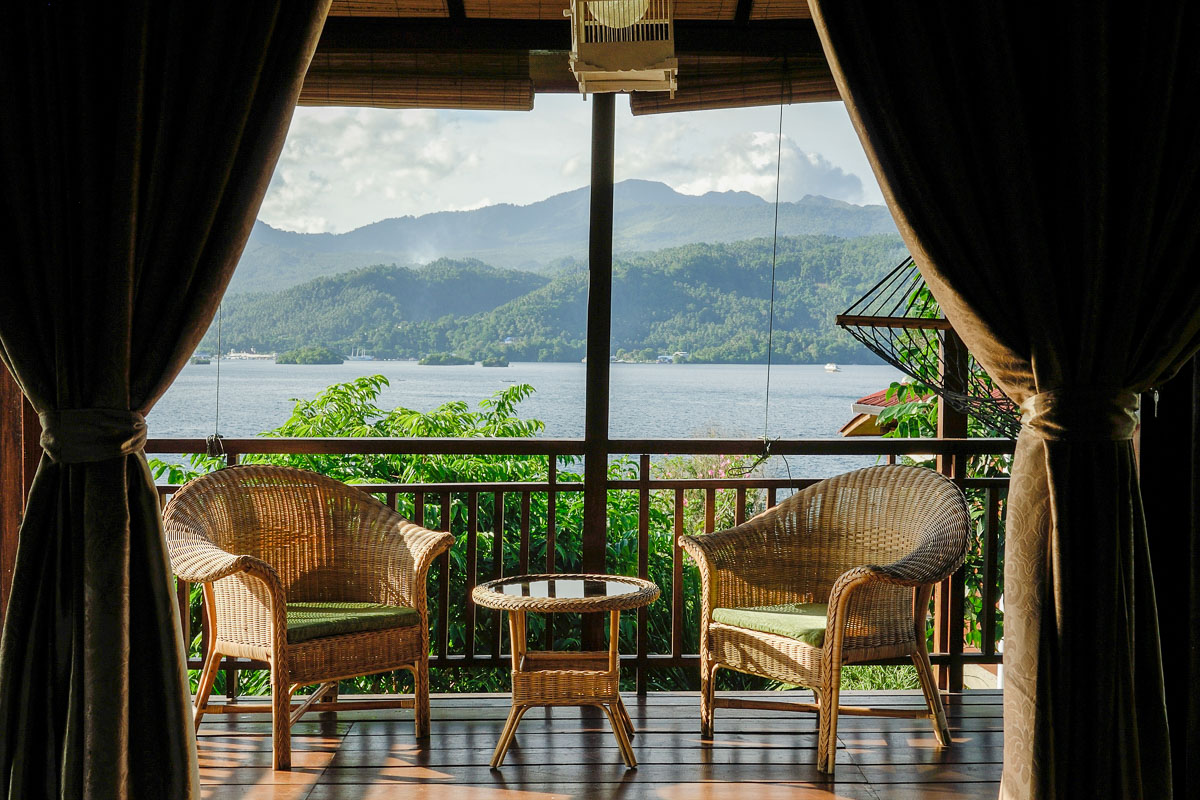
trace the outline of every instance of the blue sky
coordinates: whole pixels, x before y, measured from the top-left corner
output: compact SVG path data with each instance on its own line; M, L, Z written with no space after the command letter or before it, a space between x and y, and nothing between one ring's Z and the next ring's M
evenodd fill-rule
M342 232L385 218L503 203L526 204L588 184L591 104L576 95L539 95L532 113L340 108L298 108L258 218L276 227L307 232ZM686 194L731 190L749 191L771 200L774 196L779 107L708 111L632 117L626 96L617 96L616 179L638 178L661 181ZM858 204L882 204L882 196L842 103L795 104L784 108L781 196L785 201L816 193Z

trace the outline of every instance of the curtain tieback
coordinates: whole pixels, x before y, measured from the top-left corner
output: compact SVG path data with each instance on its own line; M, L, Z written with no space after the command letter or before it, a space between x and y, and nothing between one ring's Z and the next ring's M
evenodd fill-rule
M39 415L42 428L40 443L44 451L57 463L66 464L96 462L130 455L143 449L147 438L147 426L143 414L129 410L93 408L89 409L67 409L47 411Z
M1080 441L1116 441L1132 438L1138 419L1139 395L1126 390L1087 388L1071 388L1045 391L1027 398L1021 405L1022 432L1047 440Z

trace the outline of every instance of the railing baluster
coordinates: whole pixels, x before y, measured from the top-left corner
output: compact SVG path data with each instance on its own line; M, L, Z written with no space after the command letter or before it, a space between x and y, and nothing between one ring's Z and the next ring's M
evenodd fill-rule
M966 565L961 565L950 578L950 611L948 623L949 645L949 668L948 687L951 692L961 692L963 688L963 671L965 594L965 575Z
M982 651L987 655L995 655L996 635L997 573L999 538L999 493L994 487L988 487L985 494L984 529L984 566L982 580L982 600L983 620L981 628Z
M638 550L638 576L643 579L649 579L649 549L650 481L651 459L649 454L641 454L640 459L639 479L641 484L639 489ZM645 696L647 689L647 679L646 670L649 645L648 632L648 607L642 606L637 609L636 658L636 691L639 696Z
M519 560L519 574L527 574L529 569L531 491L521 492L521 514Z
M671 655L675 658L682 657L684 616L683 579L683 567L682 550L677 540L684 534L684 489L674 489L674 534L672 538L672 592L671 623Z
M504 545L504 503L505 495L502 491L498 491L494 493L493 526L493 579L500 579L503 575ZM491 654L496 664L500 663L499 659L501 654L503 633L502 622L502 614L501 610L495 610L492 615L494 622L494 636Z
M471 597L478 578L478 493L472 490L468 495L468 516L465 593L466 623L464 641L466 661L470 662L474 660L476 639L476 618L477 608Z
M551 455L548 460L548 481L549 487L547 497L546 546L545 560L547 573L555 573L556 523L556 508L557 456ZM553 614L544 614L543 649L548 650L553 649Z
M708 533L714 532L715 528L716 494L716 489L712 487L706 488L705 501L705 532Z
M777 505L777 490L774 486L767 489L766 508L771 508Z
M190 584L183 580L176 578L176 589L177 603L180 616L180 626L183 639L185 658L190 657L191 643L192 639L190 611Z
M932 593L934 612L934 632L932 653L948 653L951 629L948 623L951 593L950 589L951 579L948 578L935 586ZM949 690L949 670L942 666L936 666L934 672L940 689Z
M439 589L439 609L438 656L446 659L449 655L449 589L451 581L450 566L450 553L448 549L441 557L443 580ZM451 503L452 499L450 492L446 491L441 497L440 512L440 526L441 530L452 533Z
M549 487L547 499L546 557L546 573L556 573L555 560L556 536L556 510L557 458L551 455L548 467L548 479Z
M236 666L236 659L228 655L224 660L224 671L226 675L226 690L225 694L228 702L232 703L237 701L239 693L238 678L239 671Z
M736 488L735 524L742 524L746 519L746 489L744 486Z

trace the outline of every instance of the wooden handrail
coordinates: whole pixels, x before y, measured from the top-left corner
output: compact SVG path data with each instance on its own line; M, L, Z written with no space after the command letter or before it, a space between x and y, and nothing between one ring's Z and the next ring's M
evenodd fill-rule
M452 454L475 455L539 455L582 456L585 451L583 438L399 438L377 437L324 437L302 438L240 437L222 439L223 450L229 454L388 454L435 455ZM780 439L771 441L771 454L776 455L983 455L1012 454L1015 448L1015 440L982 438L960 439L887 439L871 437L854 437L841 439ZM764 447L762 439L648 438L644 439L611 439L608 449L609 455L665 455L670 454L759 455ZM144 449L147 454L185 454L206 452L206 440L199 438L151 438Z

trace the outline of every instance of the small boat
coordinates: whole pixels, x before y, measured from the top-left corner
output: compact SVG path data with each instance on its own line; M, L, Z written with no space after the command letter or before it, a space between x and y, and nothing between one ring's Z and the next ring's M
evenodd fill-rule
M376 360L374 356L368 354L364 348L355 348L352 352L346 359L346 361L357 362L364 362Z
M828 362L830 363L825 364L824 369L827 372L839 372L841 371L837 364L832 362Z

